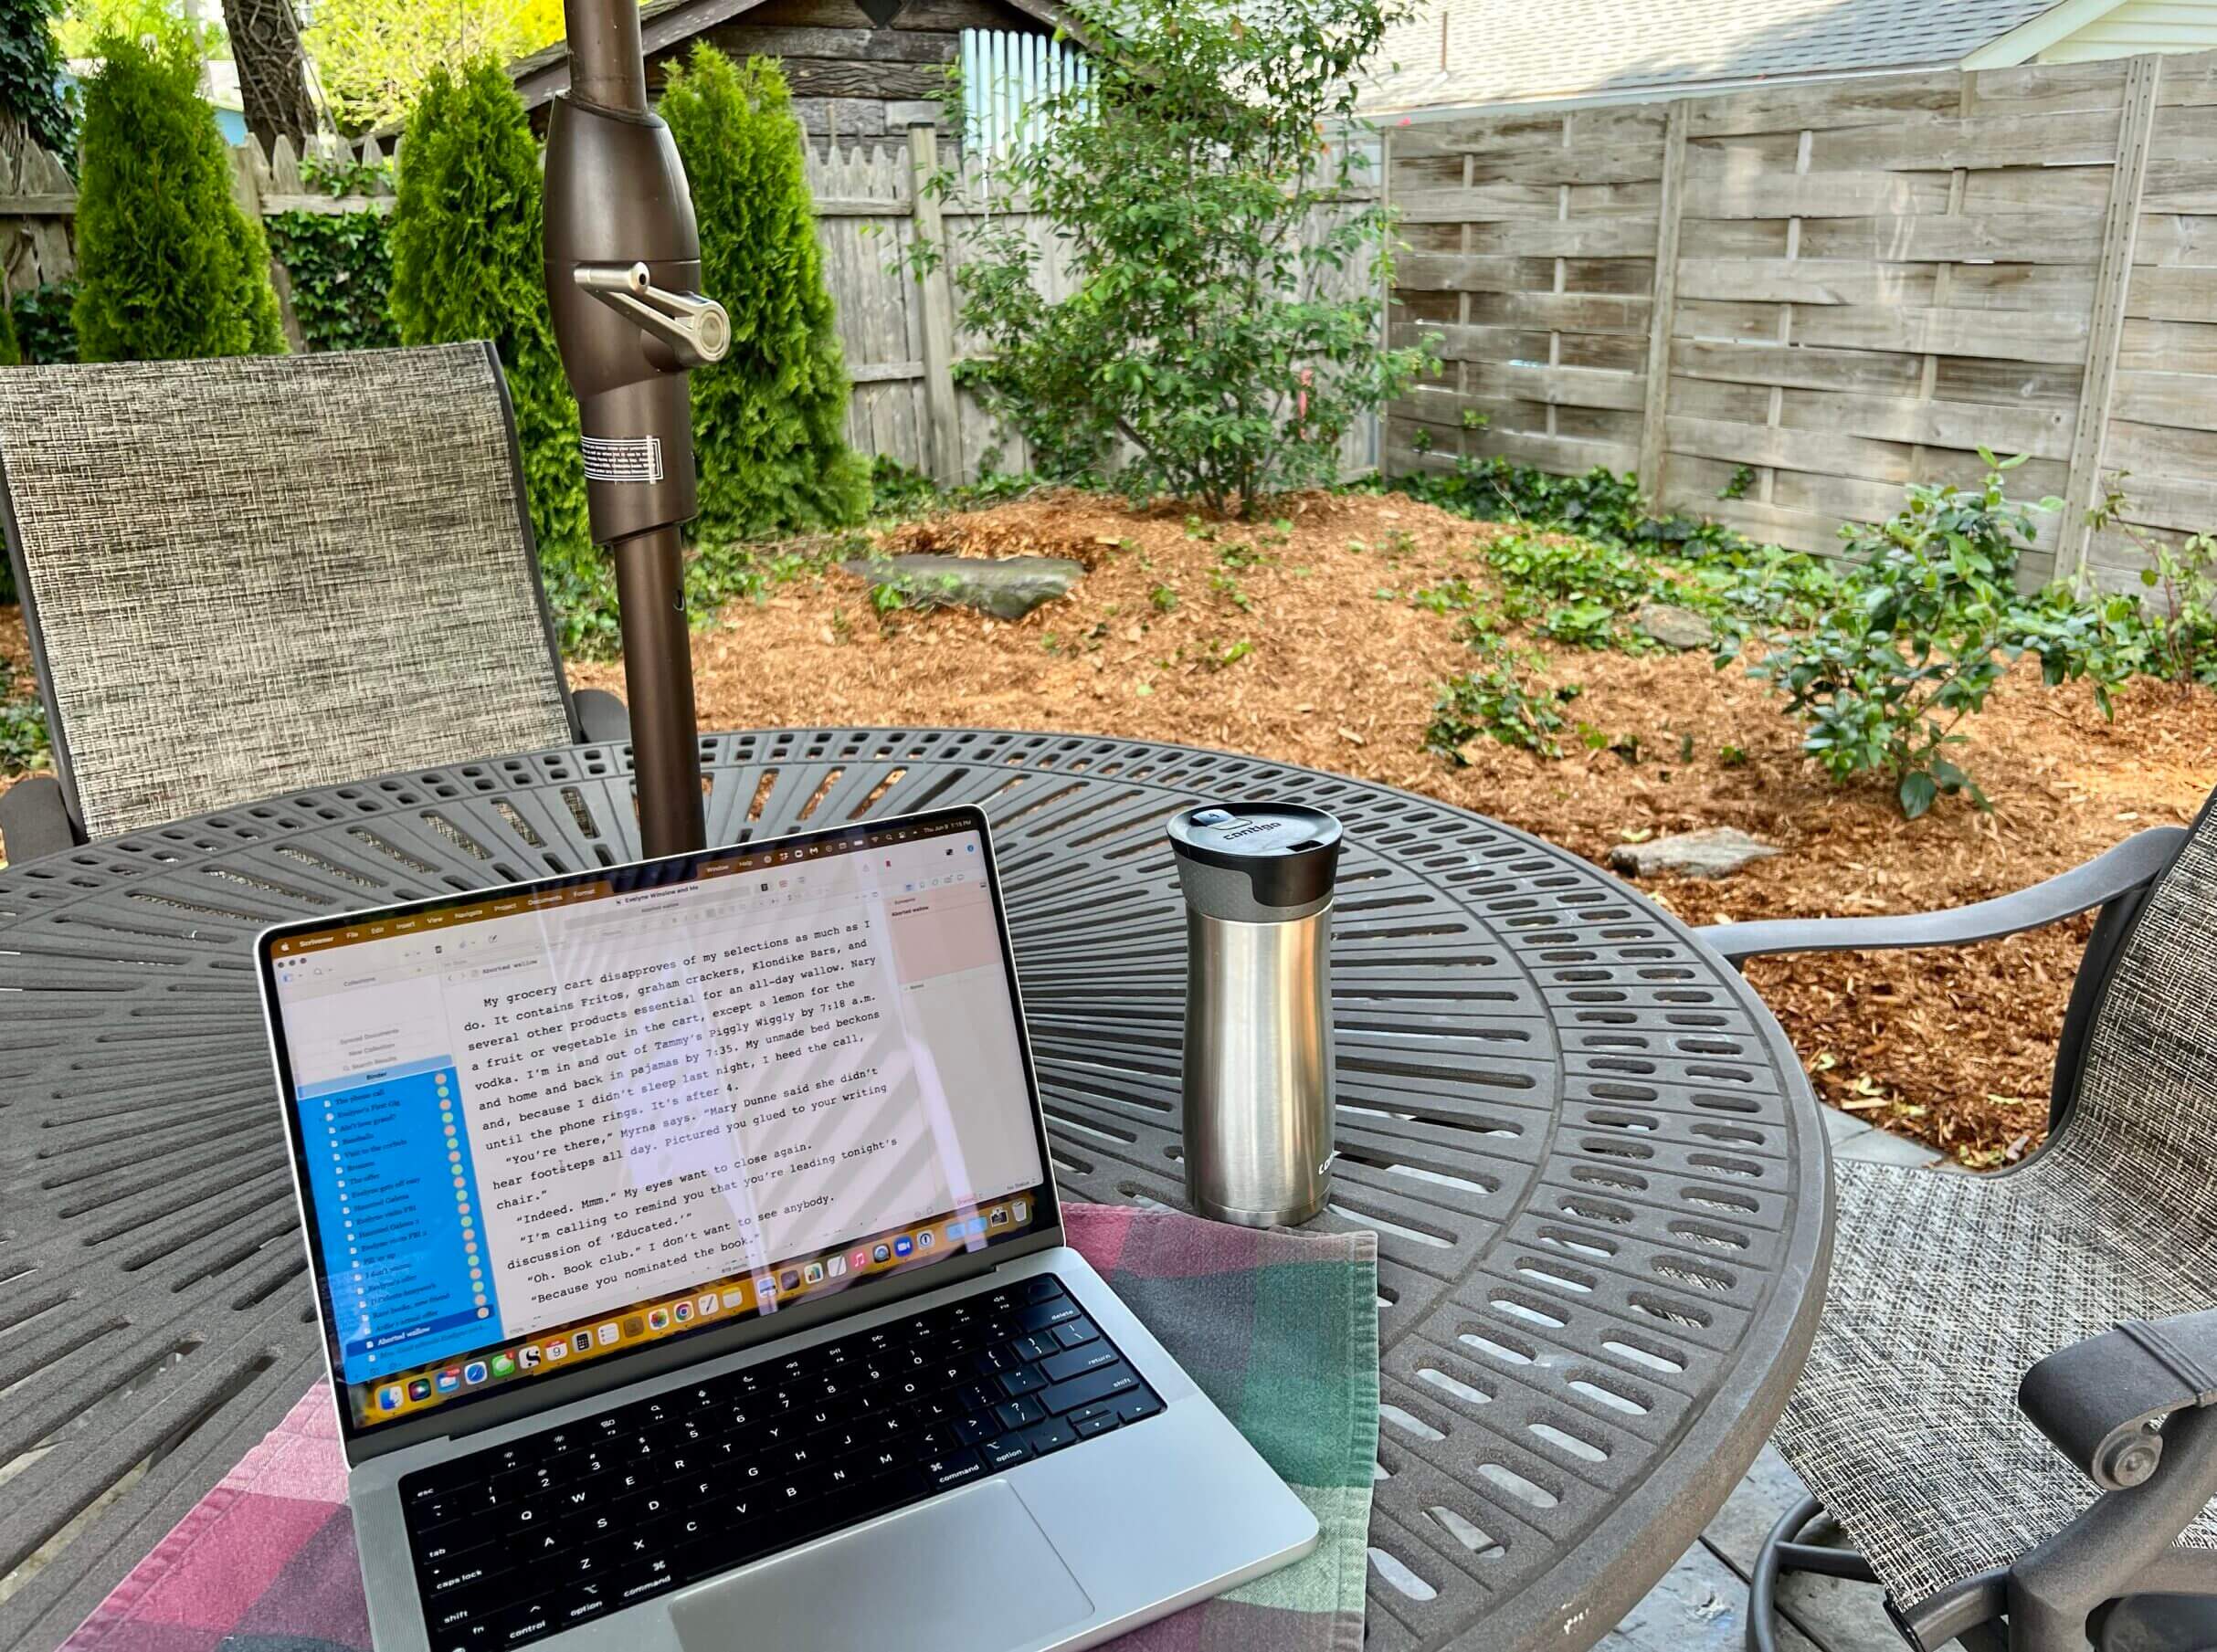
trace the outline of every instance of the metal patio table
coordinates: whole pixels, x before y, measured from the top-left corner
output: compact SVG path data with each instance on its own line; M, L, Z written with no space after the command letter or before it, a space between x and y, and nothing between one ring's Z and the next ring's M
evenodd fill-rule
M1334 937L1340 1158L1329 1215L1378 1232L1384 1401L1369 1575L1369 1647L1583 1647L1607 1631L1693 1541L1769 1434L1813 1334L1831 1229L1823 1128L1798 1061L1758 997L1676 921L1583 860L1483 818L1404 792L1245 757L1101 737L952 730L824 730L704 736L712 844L955 803L981 804L994 822L1063 1193L1073 1199L1182 1202L1177 1116L1185 928L1163 824L1190 800L1275 796L1332 810L1348 827ZM409 773L281 798L73 850L0 874L0 1646L51 1647L283 1413L322 1370L249 957L254 932L271 921L622 862L637 842L625 748L587 746Z

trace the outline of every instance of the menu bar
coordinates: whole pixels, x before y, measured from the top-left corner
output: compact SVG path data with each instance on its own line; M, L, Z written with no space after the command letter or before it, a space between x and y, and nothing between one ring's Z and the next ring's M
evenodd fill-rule
M669 884L645 883L637 888L620 888L612 879L599 878L548 889L440 906L400 916L368 918L359 922L280 938L270 944L272 956L286 957L554 910L588 902L647 895L698 879L737 875L797 862L863 853L898 843L945 836L974 829L966 820L942 820L910 826L870 830L781 847L713 853L685 869L690 874Z

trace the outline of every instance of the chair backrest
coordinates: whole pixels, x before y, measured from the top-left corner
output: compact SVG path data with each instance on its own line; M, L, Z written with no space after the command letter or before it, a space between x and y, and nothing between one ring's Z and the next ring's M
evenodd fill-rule
M97 838L278 793L575 740L575 721L537 572L505 383L488 344L305 356L7 369L0 379L0 503L72 824Z
M2080 1162L2092 1201L2121 1229L2151 1223L2157 1228L2217 1231L2217 794L2206 803L2175 859L2116 942L2116 956L2092 1000L2080 1069L2068 1113L2047 1152Z

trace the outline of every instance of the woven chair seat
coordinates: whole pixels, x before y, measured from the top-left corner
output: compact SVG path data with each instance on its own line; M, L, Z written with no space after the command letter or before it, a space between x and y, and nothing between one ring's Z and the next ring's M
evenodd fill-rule
M2158 887L2119 954L2091 1028L2075 1110L2048 1146L2020 1168L1995 1175L1841 1164L1836 1247L1821 1330L1778 1436L1781 1449L1906 1610L1990 1568L2005 1566L2072 1520L2096 1489L2020 1415L2014 1400L2022 1376L2042 1356L2131 1318L2157 1319L2217 1305L2217 830L2206 807L2179 860ZM2184 1538L2191 1546L2217 1549L2217 1522L2206 1510Z

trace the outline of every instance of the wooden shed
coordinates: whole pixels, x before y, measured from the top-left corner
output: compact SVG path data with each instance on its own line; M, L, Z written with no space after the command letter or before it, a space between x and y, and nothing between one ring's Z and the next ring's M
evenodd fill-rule
M654 0L640 14L651 94L659 91L667 64L681 59L702 39L736 59L751 55L778 58L796 97L797 111L810 138L846 143L900 132L921 112L915 106L944 95L947 67L956 61L964 30L1045 37L1067 24L1057 7L1044 0ZM513 64L511 72L536 127L543 132L548 104L569 83L566 47L560 42Z

